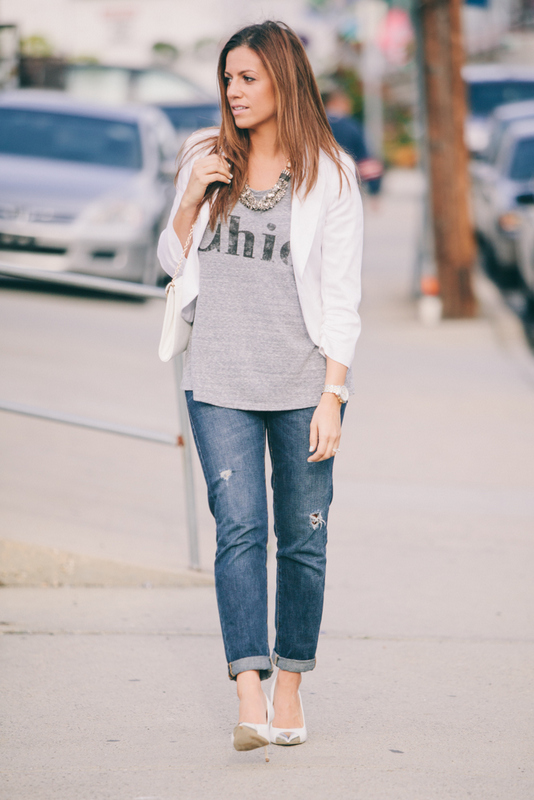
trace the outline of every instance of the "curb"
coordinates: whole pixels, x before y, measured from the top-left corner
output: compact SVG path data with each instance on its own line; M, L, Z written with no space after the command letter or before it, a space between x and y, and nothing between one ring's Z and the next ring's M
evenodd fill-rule
M498 289L480 269L474 275L475 290L482 316L489 320L499 343L509 354L524 378L529 383L534 385L534 355L530 349L520 320L517 316L509 307Z
M214 577L209 573L193 570L171 571L154 569L81 555L30 544L4 540L0 540L0 587L60 587L64 586L81 587L140 587L151 588L174 587L205 587L214 585Z

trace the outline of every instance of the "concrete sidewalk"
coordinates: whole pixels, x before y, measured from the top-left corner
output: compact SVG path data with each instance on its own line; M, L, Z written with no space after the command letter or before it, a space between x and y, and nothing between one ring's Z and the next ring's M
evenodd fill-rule
M0 796L9 800L183 800L282 796L303 800L339 797L367 800L530 800L534 796L533 735L534 382L520 332L484 283L484 315L473 321L446 322L431 330L419 326L409 294L417 224L418 178L407 172L389 174L380 210L368 209L365 269L364 330L355 361L357 396L350 402L336 468L336 493L329 526L329 562L325 611L316 670L305 676L302 692L310 738L302 748L271 747L271 763L262 763L262 752L236 753L229 744L236 713L234 686L227 680L213 588L4 588L0 590L2 721ZM209 568L213 546L213 531L198 474L203 566ZM146 529L150 568L164 567L166 540L151 542ZM49 442L46 423L34 423L31 435ZM138 310L159 320L161 307ZM148 494L143 518L151 519ZM28 463L31 486L39 482Z

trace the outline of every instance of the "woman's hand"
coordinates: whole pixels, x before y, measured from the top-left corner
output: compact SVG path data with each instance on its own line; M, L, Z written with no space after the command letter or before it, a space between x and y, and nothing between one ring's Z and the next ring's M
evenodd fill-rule
M308 458L308 462L317 462L329 459L335 455L334 450L338 448L341 435L341 405L337 396L330 392L322 394L320 402L313 415L310 427L310 452L314 453Z
M204 197L206 187L211 183L218 181L229 184L232 178L228 163L225 159L218 155L214 154L199 159L194 163L188 183L173 221L173 227L183 247L188 240L190 230L196 218L198 207ZM185 258L189 253L190 246L185 252Z
M194 208L195 210L204 197L205 191L208 185L214 182L221 182L229 184L233 177L226 159L216 154L213 154L206 157L198 159L193 166L190 178L183 197L181 205L185 208Z

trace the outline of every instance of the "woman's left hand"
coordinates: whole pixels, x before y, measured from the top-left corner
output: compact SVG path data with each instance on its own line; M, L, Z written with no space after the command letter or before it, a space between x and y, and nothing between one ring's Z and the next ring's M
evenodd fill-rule
M341 407L338 397L330 392L322 394L320 402L313 415L310 427L310 452L314 453L308 458L308 462L317 462L329 459L335 455L335 451L339 446L341 431Z

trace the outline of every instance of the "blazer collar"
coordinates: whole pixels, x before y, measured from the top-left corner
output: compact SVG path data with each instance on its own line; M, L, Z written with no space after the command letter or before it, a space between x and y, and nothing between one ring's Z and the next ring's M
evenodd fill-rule
M209 221L209 215L210 211L208 202L204 202L200 209L199 215L194 228L192 245L196 251L202 240L204 233Z

